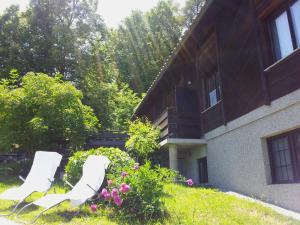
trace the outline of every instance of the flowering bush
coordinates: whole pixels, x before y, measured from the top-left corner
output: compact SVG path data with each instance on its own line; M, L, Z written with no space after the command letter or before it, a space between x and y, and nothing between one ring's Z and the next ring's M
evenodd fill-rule
M110 159L111 162L106 173L109 174L120 174L123 170L123 168L133 167L134 165L134 160L125 152L117 148L109 148L102 147L95 149L91 149L87 151L79 151L75 152L73 156L69 158L69 160L65 168L65 174L64 179L74 184L79 180L82 174L82 167L84 163L89 155L101 155L105 156Z
M117 213L119 213L128 218L133 217L140 220L147 220L151 218L156 218L163 214L164 210L164 202L160 200L164 194L163 188L163 184L175 179L173 178L164 179L168 169L156 167L152 169L149 161L145 165L141 166L137 163L118 174L109 174L108 177L107 187L101 190L100 196L104 204L115 209ZM177 175L173 172L169 172L168 176Z

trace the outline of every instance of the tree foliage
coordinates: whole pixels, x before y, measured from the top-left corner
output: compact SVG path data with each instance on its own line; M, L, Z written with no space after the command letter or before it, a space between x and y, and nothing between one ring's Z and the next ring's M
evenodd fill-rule
M84 75L86 66L93 62L93 58L91 54L91 43L96 39L105 39L106 28L100 16L96 14L97 4L97 0L54 0L50 1L46 0L31 0L29 8L24 13L20 13L17 7L13 6L6 10L4 14L0 17L0 44L1 48L0 55L1 60L0 67L0 73L3 77L8 73L10 69L15 68L23 75L28 71L33 71L46 73L50 75L60 72L65 78L73 81L77 81Z
M96 130L98 126L98 121L91 108L82 104L81 100L83 96L81 92L68 82L63 82L58 74L53 78L45 74L37 73L28 73L18 82L13 72L12 77L1 82L0 89L0 151L7 151L12 148L21 149L29 153L38 150L63 148L67 145L77 148L83 145L88 134Z
M180 15L178 7L171 1L166 0L162 1L159 1L157 5L145 14L140 11L133 11L131 15L125 19L122 25L117 30L113 38L115 49L114 53L116 62L120 72L120 79L124 82L128 83L136 92L141 93L147 90L162 66L164 61L176 45L181 35L182 27L182 18Z

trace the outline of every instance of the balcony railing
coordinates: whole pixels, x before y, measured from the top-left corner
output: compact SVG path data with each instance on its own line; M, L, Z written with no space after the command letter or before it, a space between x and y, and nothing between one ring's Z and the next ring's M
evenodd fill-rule
M200 114L189 112L178 112L175 107L170 107L165 110L160 115L154 123L154 125L158 126L160 128L161 132L161 140L168 138L175 138L196 139L201 138L202 134L201 130L200 115Z

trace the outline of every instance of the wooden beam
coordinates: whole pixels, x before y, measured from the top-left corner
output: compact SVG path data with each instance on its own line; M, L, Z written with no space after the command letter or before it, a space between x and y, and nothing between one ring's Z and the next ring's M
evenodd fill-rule
M261 80L263 91L265 105L270 105L271 101L270 99L270 95L267 80L266 73L264 73L263 55L262 48L259 36L259 31L258 27L259 27L257 19L255 3L254 4L254 0L249 0L249 5L250 5L253 23L255 35L256 47L258 58L259 63Z
M219 79L220 86L221 90L220 92L221 98L221 106L222 110L223 124L226 125L228 121L227 119L226 112L226 108L225 106L226 100L224 97L224 90L225 92L224 85L224 74L222 64L223 60L222 53L220 46L220 40L218 30L218 21L215 27L216 46L217 55L217 59L218 72L217 79Z

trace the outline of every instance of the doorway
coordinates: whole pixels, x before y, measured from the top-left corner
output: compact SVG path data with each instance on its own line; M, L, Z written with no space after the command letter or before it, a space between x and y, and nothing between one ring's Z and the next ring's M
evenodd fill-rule
M203 157L203 158L198 159L198 163L199 177L199 183L208 183L208 178L207 161L207 157Z

